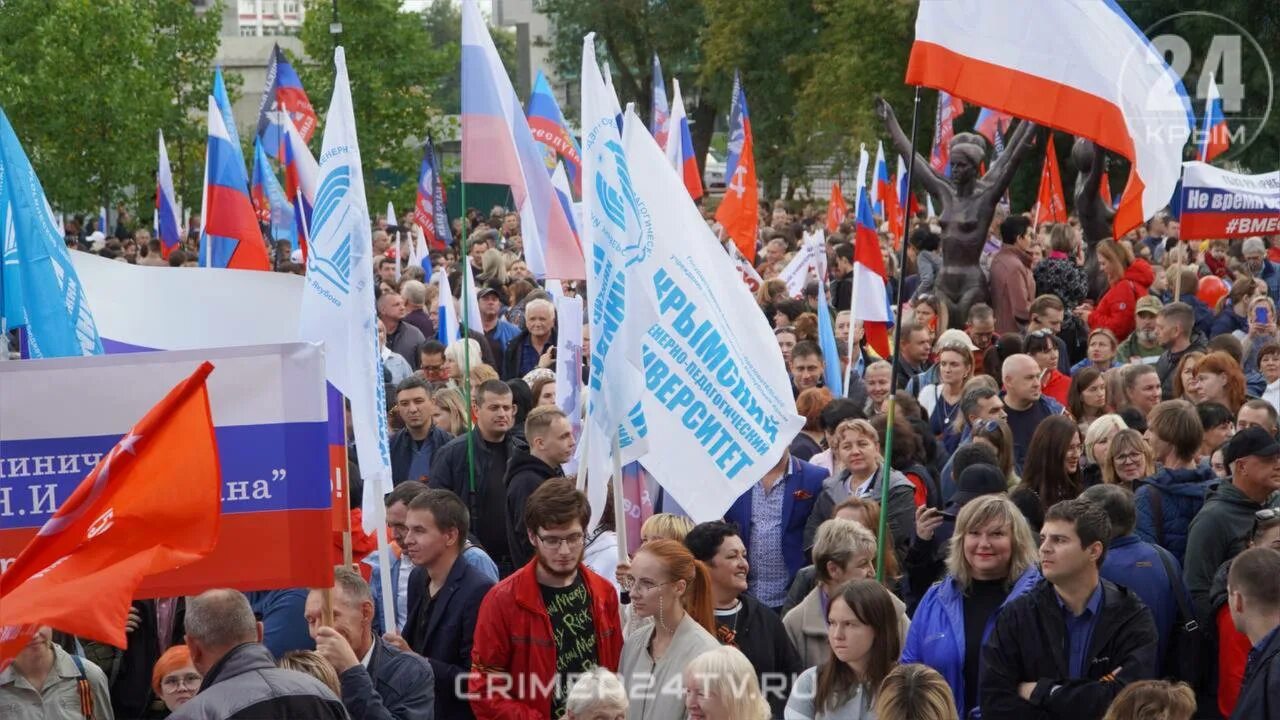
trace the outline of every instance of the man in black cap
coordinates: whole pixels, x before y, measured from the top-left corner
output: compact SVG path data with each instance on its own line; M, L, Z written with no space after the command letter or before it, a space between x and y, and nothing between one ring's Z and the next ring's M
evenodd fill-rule
M500 285L494 282L477 286L477 301L484 335L496 360L503 357L508 343L520 334L520 329L502 317L503 301L504 294ZM501 370L496 366L494 370Z
M1280 445L1274 437L1260 427L1249 427L1237 433L1223 447L1223 460L1230 476L1229 481L1222 482L1210 492L1203 507L1190 524L1185 562L1184 575L1202 623L1210 619L1211 609L1210 595L1214 575L1222 563L1243 551L1257 511L1263 509L1280 487Z
M930 586L943 577L946 571L945 563L955 527L956 517L964 505L980 496L1007 492L1007 480L999 468L996 452L984 443L971 443L956 449L952 469L959 468L956 484L957 489L943 511L924 505L916 509L915 533L902 564L908 581L906 601L911 612Z

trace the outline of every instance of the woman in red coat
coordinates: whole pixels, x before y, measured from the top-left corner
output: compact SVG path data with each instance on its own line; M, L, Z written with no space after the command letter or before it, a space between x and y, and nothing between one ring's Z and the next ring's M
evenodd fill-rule
M1110 239L1105 239L1099 243L1096 249L1099 265L1107 277L1109 288L1094 310L1083 309L1077 312L1092 329L1105 328L1111 330L1119 342L1123 342L1135 328L1135 312L1137 300L1147 294L1154 279L1154 272L1146 260L1139 258L1135 259L1128 248Z

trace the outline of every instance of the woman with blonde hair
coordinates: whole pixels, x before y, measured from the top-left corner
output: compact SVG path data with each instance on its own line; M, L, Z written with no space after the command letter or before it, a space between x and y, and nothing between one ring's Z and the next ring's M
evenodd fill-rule
M562 720L619 720L626 717L629 705L628 697L618 677L607 669L596 666L582 673L568 690L565 697L566 714Z
M947 681L961 715L978 706L981 648L1003 608L1014 599L1028 592L1041 579L1037 566L1037 545L1025 517L1006 495L982 495L966 503L958 514L947 561L948 575L926 592L915 612L901 658L902 663L923 663L938 670ZM982 622L969 622L984 617Z
M1195 693L1186 683L1159 680L1144 680L1130 684L1119 693L1108 708L1102 720L1191 720L1197 708Z
M1105 482L1103 469L1109 461L1110 443L1117 433L1128 428L1122 418L1115 413L1108 413L1093 421L1084 433L1084 442L1083 451L1086 462L1082 470L1085 487Z
M435 409L434 421L437 426L456 436L463 434L470 428L469 415L466 411L460 390L452 387L445 387L437 390L433 393L432 398Z
M658 539L668 539L683 543L685 537L694 526L692 520L685 516L668 513L656 513L644 521L641 526L641 540L642 544Z
M476 279L478 284L485 284L494 283L505 286L509 279L507 268L507 262L502 252L496 248L491 247L484 252L481 257L481 271Z
M1107 460L1102 465L1102 477L1104 483L1121 485L1131 490L1136 490L1136 481L1152 476L1155 472L1154 453L1142 434L1135 430L1126 428L1111 436Z
M619 666L621 678L630 696L630 717L634 720L666 720L685 717L686 709L679 695L671 691L672 683L686 665L701 653L720 645L715 636L715 622L710 583L707 567L695 558L685 546L675 540L657 539L642 546L631 564L630 572L634 580L629 590L632 613L638 618L653 618L654 622L631 632L624 642Z
M944 678L934 669L922 664L901 664L894 668L882 683L875 704L876 720L959 720L959 715L949 688Z
M831 600L827 608L827 656L823 663L802 672L793 685L784 716L789 720L815 720L819 718L837 718L850 720L873 719L872 704L882 682L897 663L903 645L890 592L874 580L863 579L847 582Z
M875 535L860 523L853 520L833 518L822 523L817 532L812 552L816 581L816 585L798 605L784 615L783 624L788 637L800 656L804 667L816 666L826 658L828 649L827 640L828 624L825 610L844 584L857 579L874 579L876 572L877 541ZM896 610L900 634L905 637L910 624L905 613L906 605L895 596L891 596Z
M453 386L459 386L462 381L463 367L473 367L483 363L480 346L477 340L471 338L463 339L459 338L451 341L445 349L444 358L444 370L449 383Z
M835 506L849 497L879 499L882 480L882 466L886 461L882 454L879 433L869 421L860 418L842 421L836 429L836 445L834 449L837 459L845 469L837 476L826 480L806 524L804 538L806 546L811 544L818 527L823 521L833 516ZM906 549L914 524L915 500L915 484L900 471L891 469L889 484L889 501L887 507L880 510L888 513L888 525L896 547Z
M742 652L731 646L721 646L698 655L684 670L683 677L685 716L696 720L769 720L770 708L763 696L753 666Z
M318 652L311 650L292 650L284 654L277 662L277 666L283 669L298 671L318 679L338 697L342 697L342 690L338 675L332 665L322 656Z

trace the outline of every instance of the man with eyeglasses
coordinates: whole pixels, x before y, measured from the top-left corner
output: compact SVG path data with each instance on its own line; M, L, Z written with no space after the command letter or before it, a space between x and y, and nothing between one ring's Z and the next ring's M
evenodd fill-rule
M995 323L994 312L990 305L983 303L978 303L970 307L964 330L976 348L973 352L975 372L981 372L987 350L993 345L995 337Z
M526 533L535 551L534 559L492 588L481 603L474 636L469 686L472 708L479 717L563 717L567 684L576 675L598 665L617 672L623 641L617 591L611 581L598 576L583 564L586 526L592 513L586 497L570 479L556 478L543 482L530 496L525 508Z
M1229 481L1219 483L1208 496L1203 507L1190 524L1184 574L1202 622L1209 621L1211 610L1211 591L1214 575L1223 562L1245 550L1245 539L1253 525L1256 513L1273 504L1272 499L1280 488L1280 444L1262 428L1251 427L1239 432L1223 446L1223 459L1230 475Z

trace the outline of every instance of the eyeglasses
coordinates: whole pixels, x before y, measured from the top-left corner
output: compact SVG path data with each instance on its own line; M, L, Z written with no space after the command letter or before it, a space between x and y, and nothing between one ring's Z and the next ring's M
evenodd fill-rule
M1141 462L1144 458L1143 454L1136 452L1131 452L1114 456L1114 460L1117 465L1127 465Z
M537 535L541 543L553 549L558 550L564 547L575 548L581 546L584 540L584 534L577 533L566 537L549 536Z
M187 673L182 675L170 675L163 678L161 684L163 689L170 692L175 691L185 686L189 688L198 689L202 681L202 676L197 673Z
M1041 328L1043 329L1035 330L1028 334L1028 337L1040 338L1047 337L1053 335L1053 330L1046 328Z
M638 594L644 595L658 588L671 584L672 581L668 581L657 583L647 579L642 579L635 582L632 586L630 591L633 595Z

